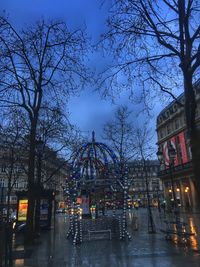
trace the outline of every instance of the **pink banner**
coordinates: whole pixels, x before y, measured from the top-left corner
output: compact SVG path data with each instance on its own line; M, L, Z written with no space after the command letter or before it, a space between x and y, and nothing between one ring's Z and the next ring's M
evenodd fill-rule
M188 162L188 156L187 152L185 139L184 132L180 132L178 136L179 136L180 148L182 156L182 162L183 164Z

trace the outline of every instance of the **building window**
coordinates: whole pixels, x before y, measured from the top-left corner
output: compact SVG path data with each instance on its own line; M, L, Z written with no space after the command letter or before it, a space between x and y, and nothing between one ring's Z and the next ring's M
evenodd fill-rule
M160 133L160 137L163 138L163 131L161 129Z
M27 181L25 181L24 183L24 187L26 190L27 186Z
M168 123L167 128L167 134L170 134L171 131L170 126Z
M175 119L175 129L178 129L180 126L179 119Z
M7 165L3 164L2 163L1 172L6 172L6 166Z
M0 180L0 185L1 187L5 187L5 180L6 179L2 178Z
M192 158L191 150L189 138L189 134L186 130L186 132L184 132L185 141L187 153L189 160L193 159Z
M174 112L178 111L177 110L177 105L175 104L173 108Z
M13 202L17 202L17 197L15 196L11 196L11 201Z
M18 180L17 182L16 180L14 188L15 186L16 190L19 186Z

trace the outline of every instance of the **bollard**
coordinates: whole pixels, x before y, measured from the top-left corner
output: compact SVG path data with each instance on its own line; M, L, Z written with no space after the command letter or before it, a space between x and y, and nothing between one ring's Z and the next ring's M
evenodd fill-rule
M13 224L12 222L8 222L6 225L5 232L5 266L11 266L13 265L12 254L12 246L13 230Z
M4 260L6 260L5 256L6 252L5 250L6 236L6 224L5 222L1 222L0 227L0 267L6 266L6 261Z

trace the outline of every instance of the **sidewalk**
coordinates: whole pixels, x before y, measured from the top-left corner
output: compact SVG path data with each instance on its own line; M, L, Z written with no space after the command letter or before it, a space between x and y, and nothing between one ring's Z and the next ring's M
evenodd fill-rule
M80 245L74 247L71 242L72 241L66 239L66 233L68 226L68 218L62 215L57 216L55 229L43 233L40 239L40 244L25 248L22 245L16 244L15 250L18 251L18 258L14 262L14 266L41 267L76 267L80 266L89 267L87 266L96 267L137 267L141 266L148 267L179 267L186 266L199 267L200 265L199 241L195 238L192 246L188 248L176 245L171 242L165 240L163 235L159 232L155 234L147 234L147 226L146 209L141 209L137 211L139 219L139 231L131 231L132 237L132 241L106 240L98 240L86 241ZM195 215L185 215L196 230L200 225L199 222L200 222L199 217ZM154 216L157 228L161 226L162 223L156 211L154 211Z

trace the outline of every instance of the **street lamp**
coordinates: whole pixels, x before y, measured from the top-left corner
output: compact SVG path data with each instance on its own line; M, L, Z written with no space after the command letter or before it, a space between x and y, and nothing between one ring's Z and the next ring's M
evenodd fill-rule
M161 212L160 201L159 188L159 183L156 188L157 198L158 209L159 213Z
M186 186L184 191L186 194L188 202L187 201L186 208L188 208L189 209L191 205L191 203L189 193L190 188L187 186Z
M37 196L36 203L35 221L35 228L36 234L38 234L39 236L40 230L40 207L41 189L41 180L42 162L42 156L44 148L44 143L40 137L36 144L37 162L37 174L36 191L37 189L36 196Z
M4 193L4 184L2 181L0 184L1 197L0 202L0 224L4 223L3 222L3 207Z
M174 207L176 210L177 206L176 195L174 185L173 175L172 171L174 167L174 163L176 156L176 151L171 144L171 142L168 149L169 158L170 162L170 175L172 188L174 203Z

